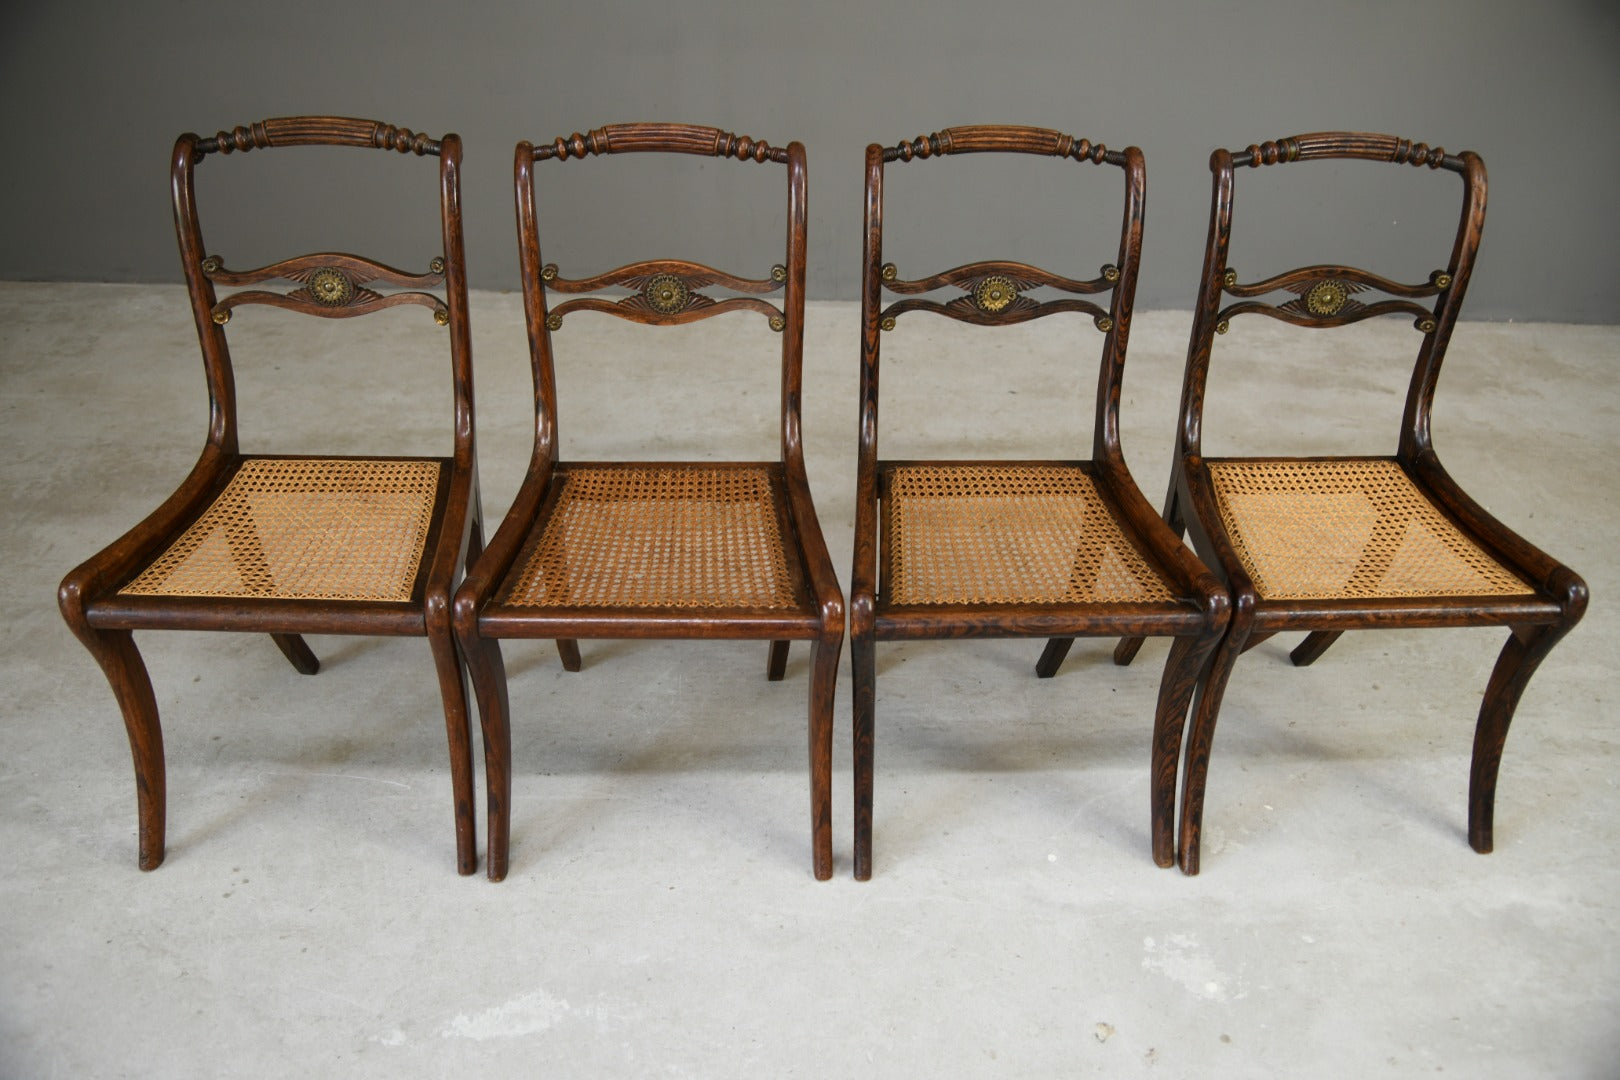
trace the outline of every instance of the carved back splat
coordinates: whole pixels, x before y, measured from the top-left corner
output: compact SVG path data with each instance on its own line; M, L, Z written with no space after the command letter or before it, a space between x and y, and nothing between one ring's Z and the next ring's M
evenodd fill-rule
M899 316L912 311L928 311L978 325L1003 325L1024 322L1060 312L1080 312L1090 315L1098 329L1108 333L1114 323L1113 313L1092 301L1079 299L1036 300L1022 294L1042 286L1087 296L1111 292L1120 279L1120 266L1103 264L1095 278L1080 281L1023 263L983 260L919 279L902 279L894 263L883 263L879 274L884 290L910 297L953 286L963 293L945 302L917 298L898 301L883 309L878 318L882 330L893 330ZM883 163L966 153L1012 152L1126 166L1126 154L1050 129L1009 126L964 126L950 128L881 150Z
M368 286L379 283L415 291L444 285L446 261L442 253L431 258L427 273L406 272L358 255L339 253L318 253L295 257L247 271L228 270L221 255L206 255L199 231L192 235L202 277L213 286L238 287L279 280L299 283L290 291L249 290L212 301L208 318L219 327L229 323L234 308L257 303L329 318L347 318L407 304L427 307L440 325L450 325L450 312L444 300L428 292L406 291L383 294ZM193 138L185 165L189 171L212 153L227 154L275 147L322 145L391 150L406 154L442 156L441 142L409 129L375 121L337 117L293 117L266 120L220 132L209 138ZM196 221L193 214L182 219L182 229Z
M1483 229L1487 183L1484 165L1475 153L1447 154L1443 149L1387 135L1347 132L1305 134L1252 145L1242 150L1217 149L1212 155L1213 201L1209 238L1192 334L1180 436L1182 451L1199 452L1203 395L1214 335L1227 333L1233 317L1255 313L1311 329L1337 327L1388 314L1407 314L1422 337L1412 379L1401 440L1402 455L1428 447L1429 412L1439 370L1470 276ZM1463 183L1462 211L1448 263L1420 283L1402 283L1356 267L1326 264L1295 268L1246 284L1228 263L1236 170L1327 159L1352 159L1420 167L1457 174ZM1287 300L1261 299L1276 293L1291 293Z
M340 117L293 117L264 120L205 138L186 133L175 143L172 182L181 255L207 369L213 416L209 438L228 451L236 451L235 383L224 329L236 307L259 304L330 318L346 318L404 305L427 306L438 325L448 326L455 379L457 458L472 461L471 361L459 188L462 149L459 135L436 139L384 122ZM438 157L442 248L423 273L401 270L358 255L329 252L298 256L250 270L230 270L219 255L208 254L199 221L195 192L195 170L209 155L298 146L336 146ZM255 285L276 280L295 282L298 287L284 292L250 289L219 298L215 288ZM384 294L368 286L379 283L407 290ZM418 290L443 286L443 296Z
M766 278L752 280L684 260L660 259L628 264L582 280L562 277L555 263L542 266L539 277L544 291L572 294L594 293L611 288L626 288L631 294L620 299L586 296L547 306L544 322L548 331L560 330L565 315L575 311L598 311L646 324L677 325L741 309L763 313L773 331L784 332L788 321L782 310L766 301L747 296L717 299L699 291L711 285L746 294L765 295L781 290L789 278L786 265L775 264ZM739 161L789 163L789 150L707 126L678 124L615 124L538 145L520 143L519 156L527 155L530 162L649 151L735 159Z
M1121 151L1050 129L1016 126L961 126L946 129L890 147L868 147L867 291L863 299L864 330L874 383L881 332L894 329L899 317L910 312L928 312L982 326L1011 325L1066 311L1086 314L1104 335L1102 385L1117 386L1126 343L1140 251L1146 176L1141 153L1134 146ZM1113 262L1103 264L1094 278L1076 279L1021 262L994 260L974 262L925 277L905 280L894 264L881 262L882 177L886 164L959 154L991 152L1018 153L1117 166L1125 172L1125 203L1119 250ZM1099 395L1096 456L1117 454L1117 391ZM1075 295L1038 301L1024 293L1044 286ZM962 293L943 302L921 296L951 286ZM905 297L883 307L882 291ZM1106 296L1105 306L1085 297Z
M538 145L526 141L516 144L514 172L519 222L520 261L540 423L537 453L557 460L555 376L551 335L571 311L598 311L648 325L681 325L732 311L753 311L765 315L771 329L783 335L783 444L785 458L798 455L805 269L806 181L804 148L796 142L783 148L708 126L658 123L613 124ZM537 162L602 155L645 152L685 154L787 166L789 200L785 257L762 279L745 278L693 262L670 259L649 260L624 265L587 278L564 278L555 264L541 262L534 170ZM712 285L745 295L717 299L699 291ZM633 289L629 296L614 298L586 295L610 288ZM758 297L783 290L782 308ZM549 293L576 295L553 306Z

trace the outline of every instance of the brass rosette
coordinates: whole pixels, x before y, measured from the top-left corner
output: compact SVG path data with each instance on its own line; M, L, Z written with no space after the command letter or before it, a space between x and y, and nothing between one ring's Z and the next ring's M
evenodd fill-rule
M306 284L312 299L323 306L336 307L349 304L355 296L355 286L349 277L342 271L334 267L326 267L315 270L309 277Z
M649 279L643 291L646 300L653 310L661 314L672 314L680 311L688 305L691 297L691 292L686 284L679 276L671 274L658 274Z
M1003 311L1020 295L1017 286L1007 277L1000 275L991 275L978 282L973 291L973 303L983 313L993 315Z
M1337 314L1344 306L1349 296L1349 292L1343 282L1329 279L1318 282L1305 295L1306 308L1313 316L1326 317Z

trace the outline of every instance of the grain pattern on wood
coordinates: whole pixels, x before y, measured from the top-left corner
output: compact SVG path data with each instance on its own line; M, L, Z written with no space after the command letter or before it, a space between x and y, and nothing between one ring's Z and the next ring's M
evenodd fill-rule
M875 143L867 149L855 547L850 600L854 711L855 877L864 881L873 873L873 809L877 641L887 640L1041 636L1051 638L1037 666L1038 677L1053 678L1075 636L1156 635L1174 639L1153 724L1149 761L1151 838L1154 859L1163 866L1175 862L1174 795L1182 728L1199 671L1223 633L1228 615L1227 592L1143 498L1126 466L1120 446L1118 412L1142 238L1146 170L1139 149L1115 150L1047 128L950 127L888 148ZM929 313L983 326L1011 325L1037 317L1082 315L1101 336L1075 331L1076 369L1085 371L1083 353L1098 348L1095 432L1090 460L1080 460L1072 447L1038 462L885 462L878 453L879 379L883 337L907 313ZM893 164L974 153L1009 153L1119 167L1124 184L1118 250L1074 264L1101 267L1093 278L1000 257L906 279L883 255L886 168ZM1031 552L1061 550L1063 559L1038 580L1015 582L980 559L976 575L952 570L950 587L897 595L897 580L939 580L926 564L928 542L896 543L895 529L907 529L898 485L903 474L933 488L928 504L969 530L1007 529L1006 521L1022 520L1038 531L1061 519L1080 531L1058 542L1015 531L987 537L988 550L1017 553L1013 565L1044 565ZM982 516L972 486L994 486L1000 505L1038 491L1049 502L1037 514ZM1125 578L1103 579L1104 567L1140 566ZM940 302L921 294L955 288L961 294ZM1055 298L1026 295L1044 289L1076 295ZM885 292L904 297L886 305Z
M1469 800L1469 838L1476 851L1491 849L1495 785L1505 736L1524 687L1545 653L1580 620L1587 603L1587 588L1578 576L1498 522L1450 478L1431 443L1430 420L1436 384L1479 249L1486 206L1487 175L1481 158L1387 135L1328 131L1213 152L1210 224L1186 366L1165 520L1178 534L1184 527L1202 558L1219 572L1232 594L1233 615L1225 637L1201 679L1185 744L1179 839L1181 867L1189 874L1199 871L1203 808L1215 727L1226 686L1240 654L1277 633L1306 632L1290 657L1296 666L1310 666L1347 630L1504 625L1511 633L1486 692L1476 728ZM1411 318L1419 335L1395 454L1336 458L1205 459L1202 452L1203 406L1215 343L1237 317L1255 313L1322 330L1390 314ZM1427 168L1461 181L1461 214L1446 262L1419 284L1336 263L1286 269L1243 284L1229 262L1236 170L1335 158ZM1283 504L1342 505L1347 492L1352 501L1386 500L1346 578L1296 586L1319 541L1291 524ZM1443 536L1450 556L1417 558L1403 547L1408 536ZM1267 478L1245 490L1243 508L1222 494L1236 476ZM1479 584L1455 584L1464 554ZM1264 558L1245 531L1264 529ZM1311 182L1310 169L1289 169L1290 182ZM1119 651L1132 652L1140 640L1127 638ZM1399 559L1404 570L1398 579L1389 572ZM1287 429L1289 413L1274 422ZM1263 522L1249 513L1274 514Z
M450 598L470 552L479 514L460 188L461 141L453 134L437 139L378 121L319 116L270 119L203 138L188 133L177 139L171 159L171 186L182 265L203 356L209 399L207 439L190 474L157 509L108 547L66 575L58 594L65 620L102 667L121 706L135 764L140 826L139 865L148 870L163 861L165 798L162 731L152 690L130 630L209 629L267 633L299 673L314 674L321 666L301 635L317 633L427 637L446 718L458 871L471 874L477 862L468 723L460 662L450 623ZM427 305L440 327L424 328L445 344L452 386L450 458L244 456L239 449L235 379L226 331L233 309L252 302L327 317L347 317L405 304ZM437 159L440 249L426 253L427 272L402 271L362 255L331 252L294 256L249 271L231 271L204 243L196 192L196 171L211 155L305 146L381 149ZM362 577L353 567L401 568L399 595L301 593L291 579ZM318 479L294 480L269 502L225 503L229 487L250 463ZM189 529L214 520L220 518L223 558L216 566L185 538ZM277 529L301 556L285 563L270 559L257 531ZM300 285L289 293L252 290L219 297L216 286L239 287L279 279ZM396 532L379 516L383 503L414 506ZM369 484L396 484L389 500L360 497L357 476ZM208 578L206 590L176 586L173 566L192 567L191 579ZM335 517L369 528L333 529L319 523ZM361 535L385 537L365 549L356 548ZM412 290L441 290L380 293L372 284Z
M577 638L723 638L768 640L767 679L783 679L790 640L812 640L808 725L812 870L818 880L832 874L830 775L833 695L844 626L844 602L821 533L804 468L801 413L807 210L805 149L796 141L781 148L706 126L677 124L619 124L537 145L521 141L513 152L519 255L536 409L531 465L510 509L456 596L454 622L471 670L484 726L489 791L489 864L492 881L504 875L509 864L511 749L509 709L498 647L500 638L556 637L565 667L578 667ZM561 458L553 338L569 312L607 312L649 326L677 325L732 311L758 312L781 337L780 458L771 462L573 462ZM570 279L542 258L535 172L541 162L635 153L695 154L734 161L786 165L786 243L766 276L754 279L683 259L635 261L587 278ZM584 581L573 557L590 544L622 587ZM715 499L724 499L725 521L748 523L723 539L703 530ZM708 552L713 558L651 560L647 552ZM735 542L744 535L750 559L712 545ZM548 532L551 522L567 519L566 544ZM601 289L630 289L629 297L581 296ZM719 299L700 291L705 288L743 294ZM692 513L649 512L679 505ZM780 292L780 307L758 297ZM551 293L573 297L552 305Z

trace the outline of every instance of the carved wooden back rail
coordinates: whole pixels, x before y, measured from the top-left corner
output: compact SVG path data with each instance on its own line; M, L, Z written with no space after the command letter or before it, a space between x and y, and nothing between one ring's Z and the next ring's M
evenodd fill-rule
M950 128L889 147L869 146L867 156L866 260L870 295L862 297L865 340L863 439L863 476L876 466L876 387L881 333L894 329L900 316L912 312L929 312L980 326L1012 325L1064 312L1077 312L1090 316L1095 327L1104 334L1101 385L1118 387L1128 331L1141 243L1145 193L1145 170L1141 153L1135 146L1119 151L1051 129L1011 126L963 126ZM1094 278L1076 279L1025 263L999 260L979 261L920 278L902 279L895 264L881 262L883 172L887 163L953 155L991 152L1030 154L1121 167L1126 179L1124 218L1116 261L1102 265ZM1099 395L1095 456L1112 461L1118 459L1117 392ZM1041 286L1076 295L1039 301L1024 294ZM942 288L958 288L962 294L942 302L921 297ZM883 290L905 298L883 306ZM1107 295L1106 307L1086 297Z
M214 137L197 140L196 151L200 155L216 152L224 154L278 146L322 145L385 149L406 153L440 155L441 143L424 134L381 122L343 117L291 117L270 119L216 133Z
M383 122L340 117L272 118L205 137L183 134L175 145L172 178L182 259L206 363L214 414L210 440L227 450L236 450L234 387L224 329L238 307L259 304L327 318L348 318L406 305L427 307L438 324L449 327L455 380L456 458L463 465L471 460L472 427L470 349L463 241L459 202L460 138L453 134L437 139ZM194 169L210 155L298 146L326 146L384 150L439 158L443 250L430 258L426 272L405 271L356 254L335 252L309 253L248 270L229 270L222 255L207 253L198 218L194 188ZM220 298L215 287L240 288L280 280L297 284L289 292L247 288ZM400 290L384 293L371 286L380 284ZM443 297L423 290L441 287L446 291Z
M702 125L651 123L611 124L537 145L525 141L516 145L515 162L522 272L525 289L540 301L528 314L531 353L535 358L541 443L553 462L557 460L555 380L551 333L562 328L565 316L578 310L606 313L647 325L678 325L736 311L751 311L764 315L771 330L783 334L783 458L799 459L806 220L805 149L798 143L776 148L763 141ZM583 278L564 278L555 263L540 263L533 165L540 161L643 152L674 153L789 166L789 206L785 262L773 264L765 278L748 278L690 261L666 258L638 261ZM714 286L745 295L716 298L700 291ZM784 290L783 307L760 298ZM630 290L627 296L586 295L610 289ZM547 293L560 293L574 297L552 305Z
M1408 314L1422 337L1411 384L1400 444L1403 457L1416 454L1429 447L1429 412L1440 365L1470 277L1483 225L1487 184L1484 165L1475 153L1448 154L1441 148L1388 135L1332 132L1300 135L1253 145L1238 151L1222 149L1211 154L1215 207L1192 335L1193 343L1183 406L1182 452L1199 453L1203 394L1214 335L1227 334L1232 318L1256 313L1302 327L1330 329L1389 314ZM1447 264L1420 283L1403 283L1357 267L1326 264L1295 268L1256 281L1240 282L1238 271L1227 264L1236 169L1331 159L1403 164L1459 174L1464 188L1460 222ZM1262 299L1277 293L1293 294L1285 302ZM1383 299L1363 299L1360 293L1383 293Z

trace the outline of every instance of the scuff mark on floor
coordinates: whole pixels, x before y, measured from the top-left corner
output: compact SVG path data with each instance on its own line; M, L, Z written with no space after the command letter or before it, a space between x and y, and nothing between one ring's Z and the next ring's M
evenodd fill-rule
M453 1018L440 1033L442 1038L464 1038L481 1041L497 1038L509 1038L535 1034L546 1031L572 1011L566 999L555 998L543 990L537 990L475 1014L460 1014Z
M1222 1002L1244 997L1244 993L1233 994L1230 980L1202 950L1197 938L1190 934L1172 934L1162 943L1151 937L1144 938L1144 955L1141 965L1144 970L1156 972L1181 985L1191 993L1207 1000Z

